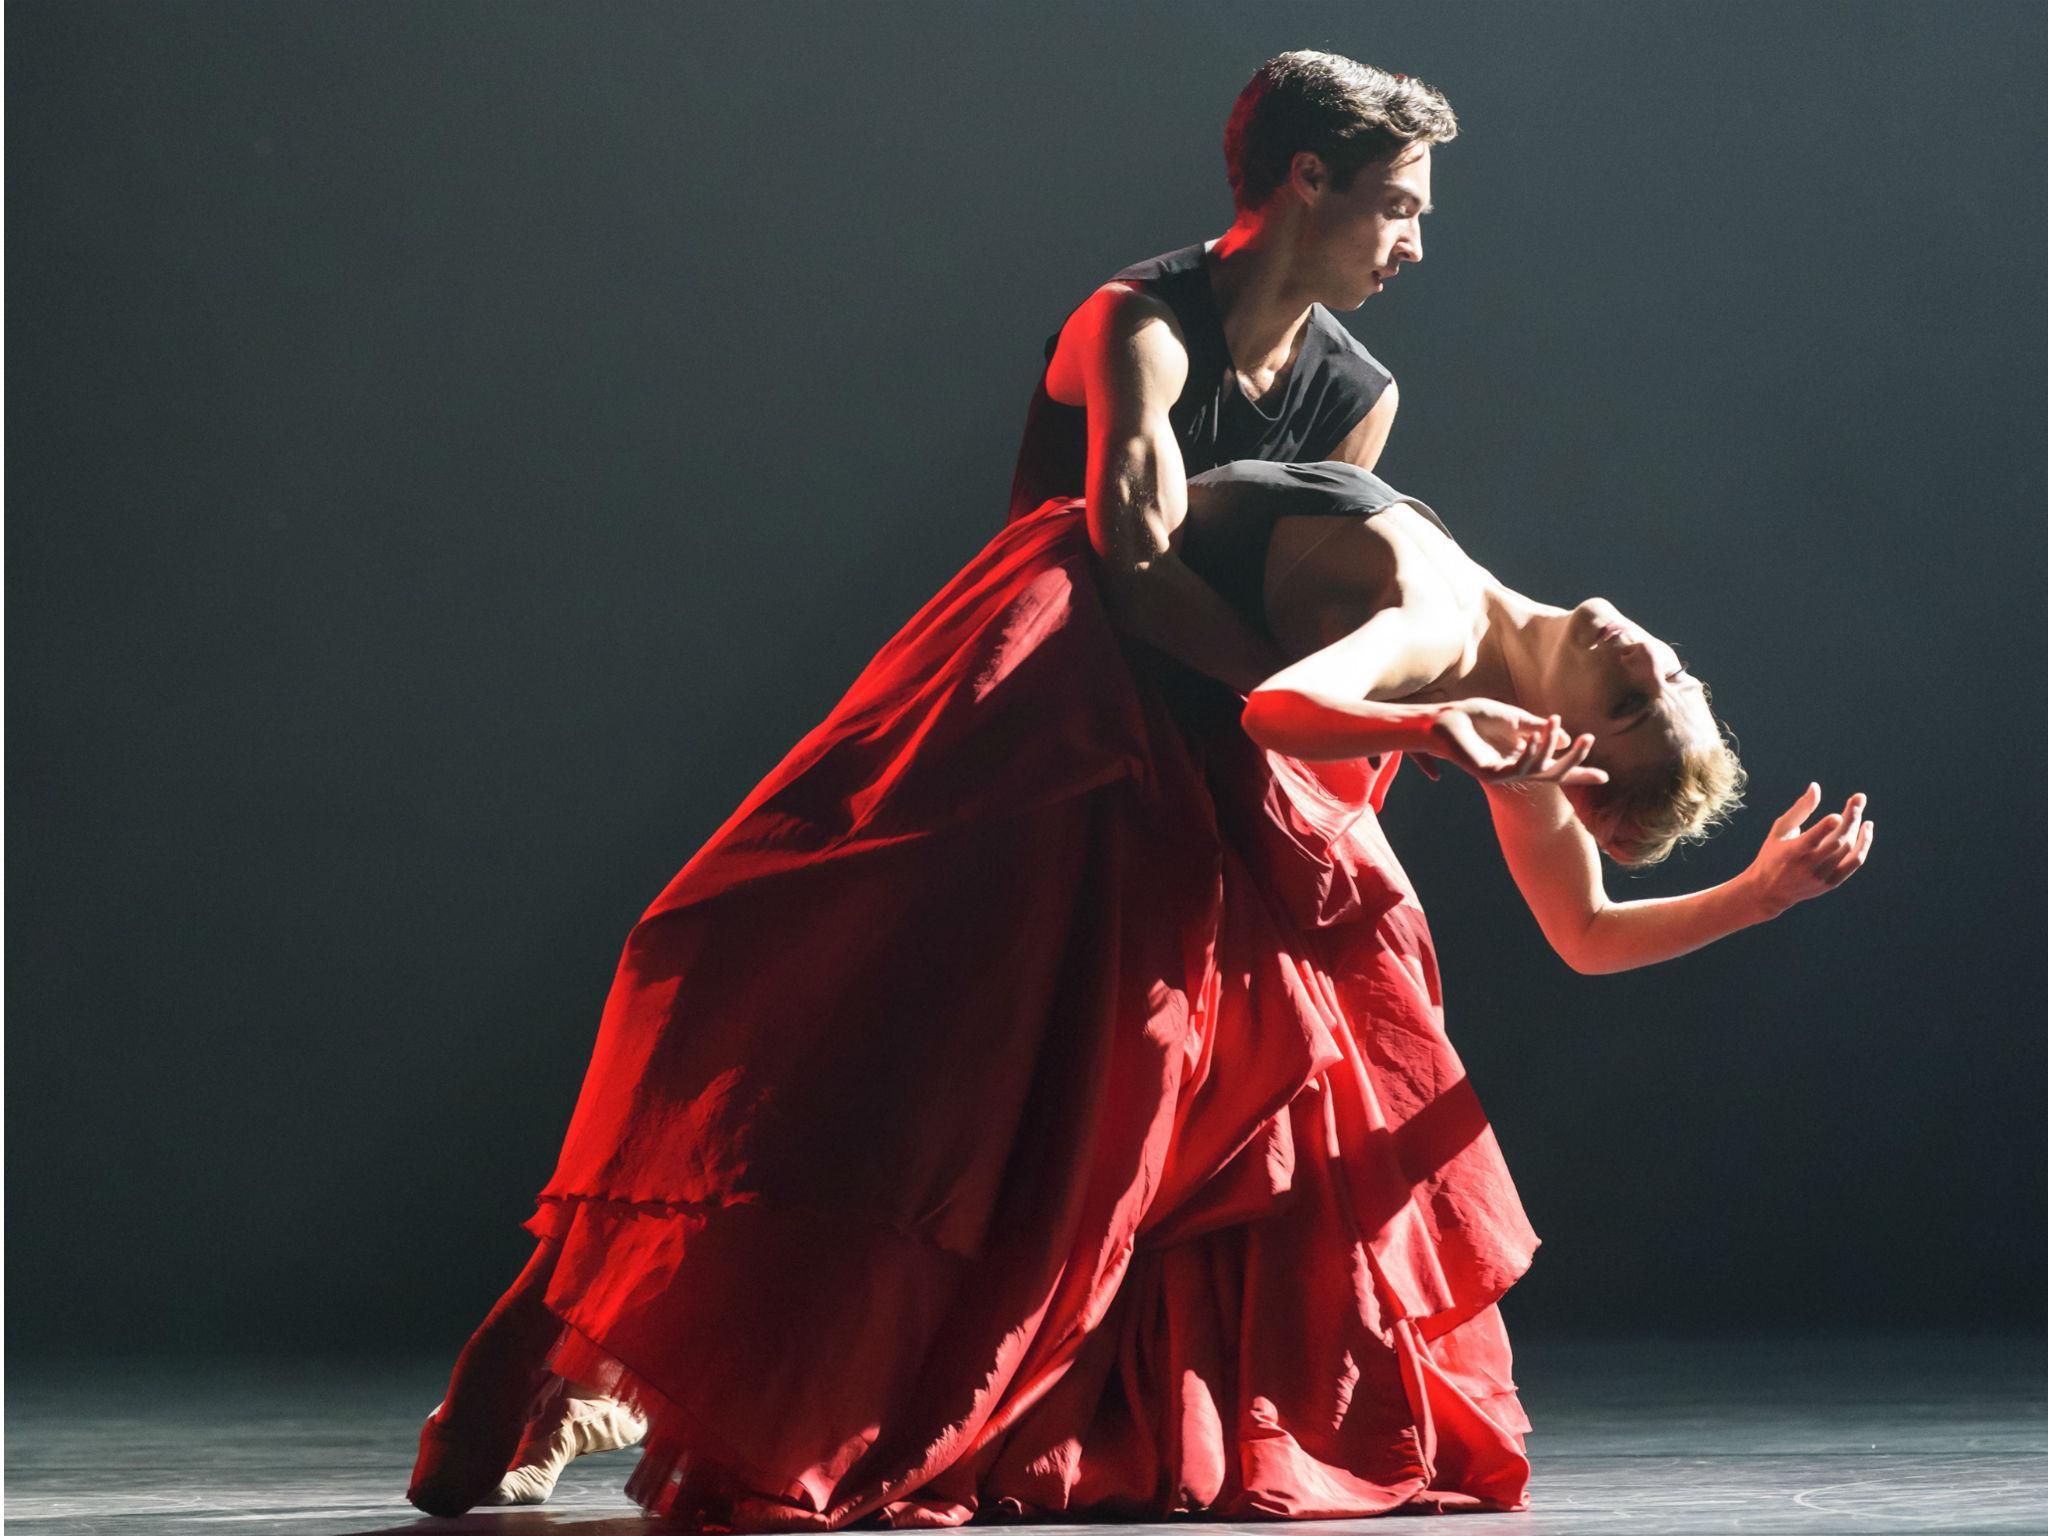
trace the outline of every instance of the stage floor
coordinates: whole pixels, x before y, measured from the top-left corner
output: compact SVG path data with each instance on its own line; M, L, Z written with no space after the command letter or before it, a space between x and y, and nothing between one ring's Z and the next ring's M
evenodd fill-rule
M1456 1536L1520 1533L1763 1533L2048 1532L2048 1338L1921 1337L1517 1344L1517 1379L1533 1422L1531 1507L1527 1514L1450 1516ZM157 1362L66 1371L50 1365L15 1364L6 1381L5 1524L22 1532L156 1536L278 1532L298 1536L373 1536L389 1532L608 1535L657 1530L621 1494L634 1451L579 1461L545 1507L479 1511L458 1521L427 1520L402 1501L419 1421L436 1403L448 1363L214 1362L188 1366ZM1223 1523L1176 1522L1171 1526L1039 1527L1066 1533L1219 1530ZM1314 1522L1317 1530L1384 1526L1383 1521Z

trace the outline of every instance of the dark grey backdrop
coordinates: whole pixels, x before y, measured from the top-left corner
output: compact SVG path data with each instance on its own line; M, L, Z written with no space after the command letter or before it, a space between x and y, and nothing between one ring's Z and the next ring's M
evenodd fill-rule
M1504 1308L1518 1330L2032 1325L2047 1245L2038 881L2043 153L2037 90L2048 8L2023 4L1067 5L17 4L8 7L8 1324L16 1351L454 1345L518 1265L624 935L646 902L888 635L1001 521L1013 449L1045 333L1118 264L1222 231L1221 120L1254 64L1286 46L1327 45L1440 83L1465 129L1439 156L1426 262L1347 320L1400 377L1405 401L1382 472L1435 503L1478 555L1540 596L1606 594L1685 647L1741 736L1757 808L1719 842L1626 889L1661 892L1732 875L1805 780L1872 795L1874 861L1846 890L1700 956L1619 979L1579 979L1548 955L1500 868L1474 787L1404 776L1389 818L1440 939L1452 1027L1547 1246Z

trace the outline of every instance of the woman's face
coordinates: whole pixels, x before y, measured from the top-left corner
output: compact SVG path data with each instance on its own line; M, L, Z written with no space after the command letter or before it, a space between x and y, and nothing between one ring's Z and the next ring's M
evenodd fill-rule
M1616 772L1671 759L1688 746L1713 744L1720 737L1702 688L1669 645L1639 627L1603 598L1590 598L1570 612L1545 667L1543 710L1559 714L1564 729L1574 734L1590 732L1597 738L1588 762Z

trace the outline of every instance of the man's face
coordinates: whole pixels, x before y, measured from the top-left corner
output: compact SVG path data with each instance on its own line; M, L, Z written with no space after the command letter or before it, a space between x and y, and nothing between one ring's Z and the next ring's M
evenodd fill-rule
M1332 309L1353 310L1391 281L1402 263L1422 260L1421 217L1430 210L1430 147L1426 142L1411 146L1392 159L1363 166L1341 192L1330 186L1327 169L1307 200L1308 222L1322 302Z

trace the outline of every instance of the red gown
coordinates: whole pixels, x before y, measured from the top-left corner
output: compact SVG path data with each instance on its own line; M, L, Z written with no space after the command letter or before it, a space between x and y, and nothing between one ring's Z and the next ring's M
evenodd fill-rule
M1123 646L1104 617L1079 500L1066 500L1010 524L882 649L829 716L790 753L656 899L628 937L559 1164L526 1227L563 1247L545 1300L565 1325L554 1368L637 1402L652 1424L628 1493L650 1511L734 1531L954 1525L970 1520L1345 1517L1393 1509L1523 1509L1526 1431L1497 1304L1537 1246L1474 1090L1444 1032L1435 957L1423 915L1374 814L1395 764L1306 764L1257 749L1215 699Z

